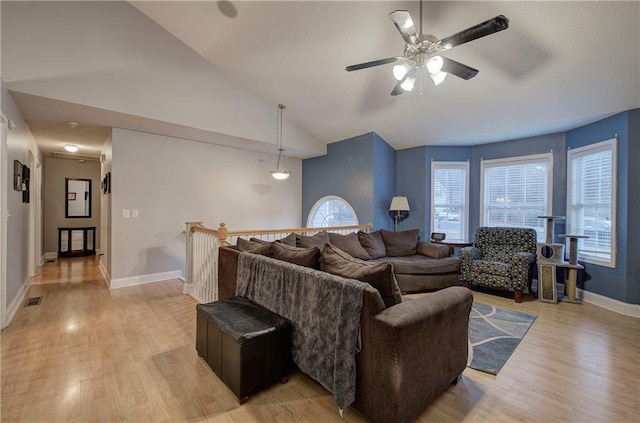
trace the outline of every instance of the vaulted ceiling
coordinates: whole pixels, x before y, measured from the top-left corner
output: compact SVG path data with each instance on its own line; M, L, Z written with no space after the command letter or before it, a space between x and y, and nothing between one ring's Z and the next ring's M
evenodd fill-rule
M199 107L231 101L231 96L255 96L253 116L265 114L263 127L255 126L256 134L225 127L233 116L203 125L173 112L171 119L125 104L91 104L80 97L67 98L41 81L55 78L21 78L26 65L17 63L24 60L31 66L39 64L32 48L30 58L16 53L35 40L17 39L28 27L6 19L29 19L43 3L7 8L3 2L2 19L3 78L28 121L33 122L37 136L44 139L47 127L68 116L61 113L43 120L46 107L86 107L113 117L115 126L145 130L144 118L156 132L206 141L208 133L228 136L230 144L246 139L269 145L274 142L271 126L277 103L287 104L286 117L300 132L284 141L292 153L304 158L322 153L313 140L323 144L374 131L397 149L423 145L470 145L565 131L615 113L640 107L640 2L424 2L421 23L418 1L224 1L139 1L123 7L118 20L110 23L115 31L135 21L138 34L129 34L130 45L109 44L109 58L119 57L118 47L127 53L119 65L103 69L107 80L109 69L136 74L137 59L129 57L133 45L159 37L148 31L166 31L176 38L153 48L146 47L138 52L163 58L156 77L151 73L147 78L161 78L169 67L187 66L185 56L195 52L207 61L212 73L222 74L239 87L203 101ZM437 87L427 77L417 81L415 91L395 97L388 95L395 84L389 65L352 72L343 69L348 65L402 54L404 42L387 14L398 9L407 9L426 33L442 38L500 14L510 19L509 29L451 49L445 56L480 70L476 77L466 81L451 75ZM40 27L50 25L31 34L42 37L74 24L75 38L65 37L66 45L56 44L68 62L69 48L99 35L91 22L77 23L84 15L75 16L70 24L50 12L47 19L36 22ZM57 77L82 79L84 74L58 68ZM172 101L155 91L156 101ZM307 139L306 144L296 146L296 139ZM103 118L99 125L110 126L109 119ZM243 113L243 107L227 113Z

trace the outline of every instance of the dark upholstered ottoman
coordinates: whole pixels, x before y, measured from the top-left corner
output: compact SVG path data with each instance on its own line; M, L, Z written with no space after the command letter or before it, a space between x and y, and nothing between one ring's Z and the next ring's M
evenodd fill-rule
M199 356L203 357L212 369L238 398L241 404L247 400L250 393L277 381L286 382L291 366L291 325L288 320L252 301L243 297L232 297L220 301L197 305L197 323L196 348Z

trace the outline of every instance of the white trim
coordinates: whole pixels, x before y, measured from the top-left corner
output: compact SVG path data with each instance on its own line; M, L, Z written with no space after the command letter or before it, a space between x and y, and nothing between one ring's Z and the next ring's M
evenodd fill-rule
M7 145L8 131L8 123L9 119L2 113L0 117L0 217L0 328L4 328L8 325L6 309L7 256L7 240L8 236L7 225L7 220L9 215L7 197L8 157Z
M57 259L58 257L58 253L56 252L45 252L43 257L45 261L51 259Z
M469 203L470 181L470 168L469 161L431 161L431 179L430 224L431 233L434 231L435 221L435 200L434 179L436 168L451 169L461 169L465 171L465 191L463 194L464 203L462 231L463 237L462 241L465 242L469 239Z
M23 283L20 288L17 294L12 301L8 306L3 321L4 326L1 328L3 329L9 325L26 296L29 286L29 276Z
M593 304L606 309L631 317L640 318L640 304L632 304L613 299L605 296L578 288L577 291L577 297L588 303Z
M172 271L150 274L134 276L125 278L111 279L110 284L110 288L113 289L144 284L173 279L177 279L182 277L182 272L178 270L176 271Z
M572 204L571 205L572 192L572 173L573 165L572 160L574 156L581 157L588 155L611 150L612 158L611 214L611 250L610 254L611 258L609 262L593 257L581 255L578 248L578 259L583 262L610 268L615 268L617 260L617 188L618 171L617 152L617 138L613 138L577 148L568 150L567 155L567 185L566 190L567 196L566 200L567 226L567 230L571 233L576 233L570 229ZM566 242L568 250L569 241L567 238Z
M510 157L486 160L481 159L480 180L479 222L480 226L486 226L484 209L485 199L485 173L486 169L494 167L511 166L523 164L528 164L536 162L547 162L547 197L546 214L550 215L553 209L553 150L548 153L536 154L522 156ZM540 234L538 236L540 240Z
M107 287L110 287L111 283L111 278L102 260L99 260L99 265L98 267L107 285Z

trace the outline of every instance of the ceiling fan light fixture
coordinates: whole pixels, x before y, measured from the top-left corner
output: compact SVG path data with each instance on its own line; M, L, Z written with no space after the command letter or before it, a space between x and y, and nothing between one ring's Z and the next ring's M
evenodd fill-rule
M443 64L443 60L441 56L433 56L433 57L429 59L426 66L427 66L427 70L432 74L436 74L441 71Z
M445 72L436 72L438 73L433 73L432 72L431 77L434 82L436 86L443 82L447 75L447 73Z
M408 92L410 92L413 90L415 82L415 77L411 76L409 78L408 76L402 84L401 83L401 87L404 91Z
M80 149L75 145L74 145L69 144L65 145L64 149L69 152L73 153L78 151Z
M411 65L405 62L394 66L392 70L394 78L398 81L401 81L409 71L411 69Z

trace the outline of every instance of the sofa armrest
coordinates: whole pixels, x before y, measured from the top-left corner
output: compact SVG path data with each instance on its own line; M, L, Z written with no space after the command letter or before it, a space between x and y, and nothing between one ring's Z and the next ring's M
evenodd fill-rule
M413 421L421 411L455 379L462 373L466 366L468 351L468 323L473 297L471 291L462 287L450 287L413 300L395 305L379 313L372 318L371 338L364 342L370 342L372 367L376 376L372 390L376 421Z
M440 244L429 242L417 242L417 254L419 254L436 259L450 257L450 250L448 246Z
M237 279L237 270L240 251L234 247L220 247L218 255L218 300L226 299L235 295Z

